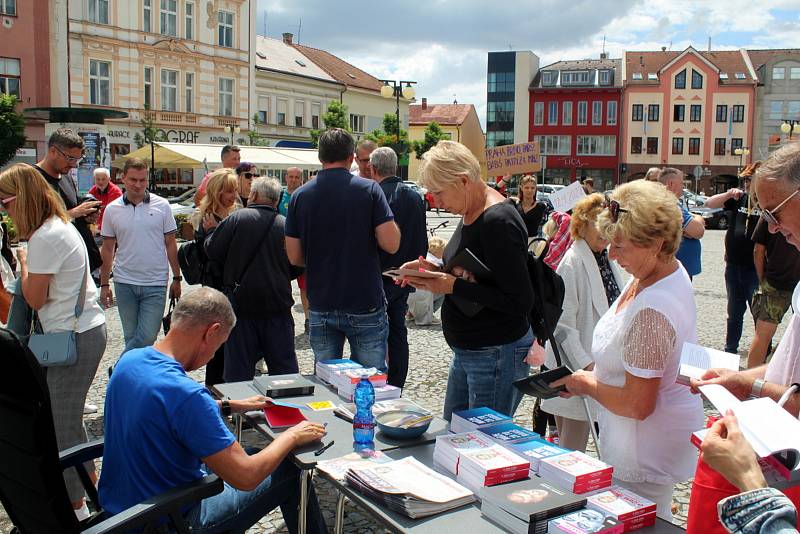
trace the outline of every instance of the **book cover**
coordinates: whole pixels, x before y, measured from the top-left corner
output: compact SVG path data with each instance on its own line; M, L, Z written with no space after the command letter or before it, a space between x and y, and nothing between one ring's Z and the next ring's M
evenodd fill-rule
M263 375L253 378L253 386L263 395L270 397L282 397L308 395L312 395L315 389L315 385L300 374L288 374L284 375Z
M305 418L300 409L283 406L274 405L264 408L265 417L268 425L273 429L279 429L291 427L307 419Z
M538 433L528 430L513 423L508 422L486 427L482 427L478 430L485 434L490 438L500 443L516 443L542 437Z
M578 451L573 451L566 454L550 458L542 459L540 465L540 471L543 470L553 472L557 476L575 480L586 479L600 478L607 474L610 476L613 471L613 467L603 462Z
M656 519L656 513L654 512L649 514L643 515L627 521L623 521L624 528L623 532L627 533L633 531L643 528L655 525Z
M487 426L504 422L511 422L512 418L487 407L481 407L472 409L459 411L453 413L453 419L457 418L468 424L472 428L478 428L483 426Z
M477 449L468 449L459 451L460 459L460 468L474 469L479 473L485 473L487 476L504 472L512 471L516 472L521 471L528 471L530 468L530 462L515 454L498 444L494 443L488 447ZM474 466L467 466L471 463Z
M614 486L606 490L594 494L587 497L587 507L598 511L606 515L612 516L622 521L626 521L641 516L651 513L655 513L656 509L655 503L630 491L619 486Z
M533 471L538 471L539 467L539 462L544 458L548 458L568 453L570 451L555 445L540 438L530 440L512 444L509 447L512 451L530 460Z
M621 534L624 530L624 523L612 517L609 517L598 511L590 509L585 509L549 520L547 534Z
M572 511L583 507L587 499L575 495L568 491L540 479L533 478L501 485L482 488L479 494L482 500L490 502L521 520L529 523L533 523Z
M450 273L454 267L460 267L473 274L479 282L492 281L492 274L490 269L467 248L462 250L443 267L443 272ZM465 315L469 317L473 317L484 308L484 305L458 296L450 295L449 297L459 310Z

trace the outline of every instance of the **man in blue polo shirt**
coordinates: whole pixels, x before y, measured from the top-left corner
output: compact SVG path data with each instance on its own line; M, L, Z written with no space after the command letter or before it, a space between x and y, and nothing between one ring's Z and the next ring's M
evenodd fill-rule
M267 397L257 396L242 400L216 402L207 389L186 374L207 364L228 336L236 321L229 299L215 289L204 287L189 293L179 300L173 311L171 328L167 336L151 347L130 350L121 357L108 384L106 395L104 429L105 442L103 467L98 488L103 509L114 515L166 491L198 480L211 470L225 481L223 492L205 499L186 512L186 518L193 532L220 531L243 532L276 507L281 507L289 533L297 532L300 496L299 469L286 457L294 448L320 440L326 433L322 424L305 421L283 432L263 450L248 454L225 425L221 415L261 409L268 403ZM328 533L311 487L307 510L307 532L318 534Z
M352 175L349 170L354 158L354 140L346 130L335 128L322 133L319 140L319 158L324 168L315 179L302 186L292 195L285 227L287 256L293 265L306 267L307 292L309 303L309 341L317 360L342 357L345 337L350 345L352 358L365 366L386 370L386 349L388 326L378 248L393 255L400 247L400 233L383 192L377 182Z
M691 279L701 272L701 244L700 239L704 236L705 224L703 218L698 215L692 215L685 206L682 200L683 195L684 173L677 168L667 167L662 170L658 180L675 195L682 213L682 222L683 234L679 249L675 256L681 263Z

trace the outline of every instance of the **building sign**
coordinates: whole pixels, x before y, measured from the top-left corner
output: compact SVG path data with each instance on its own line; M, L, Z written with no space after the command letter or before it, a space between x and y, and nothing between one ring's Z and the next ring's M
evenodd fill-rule
M485 149L488 174L492 176L531 173L541 170L541 162L539 146L539 142L524 143L494 147Z
M16 151L15 157L26 157L37 158L37 152L35 148L28 148L22 147L24 148L18 148Z
M550 194L548 198L552 204L555 211L566 212L570 210L582 199L586 196L586 194L581 183L577 180L568 186L561 189Z
M93 176L94 169L98 167L110 168L111 158L106 126L98 124L78 123L46 123L45 128L45 136L49 137L56 130L63 127L70 128L83 139L84 143L85 156L77 168L71 173L80 195L86 194L94 183Z

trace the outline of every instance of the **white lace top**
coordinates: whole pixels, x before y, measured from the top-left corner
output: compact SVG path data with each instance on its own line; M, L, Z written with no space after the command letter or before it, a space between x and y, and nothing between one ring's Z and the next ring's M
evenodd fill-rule
M597 380L608 385L621 388L625 383L626 372L641 378L661 378L655 409L651 415L642 421L616 415L601 407L598 414L602 460L614 465L614 476L624 481L669 484L685 480L693 474L697 458L697 450L690 442L691 433L703 427L703 407L700 397L691 393L689 388L676 383L681 347L685 341L696 343L696 310L692 286L684 269L680 266L675 272L641 291L627 306L617 313L619 298L601 318L595 328L592 346Z

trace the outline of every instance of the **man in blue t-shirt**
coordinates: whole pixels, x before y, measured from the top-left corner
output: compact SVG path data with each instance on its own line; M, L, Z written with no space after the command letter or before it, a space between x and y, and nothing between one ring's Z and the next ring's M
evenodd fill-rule
M683 234L679 249L676 254L676 258L681 262L690 279L701 272L701 246L700 239L704 236L705 224L703 218L698 215L692 215L682 201L683 193L684 173L676 168L668 167L662 170L658 180L675 195L682 213L682 222Z
M129 351L117 362L107 388L105 407L105 439L103 467L98 487L101 505L109 514L117 514L143 501L171 489L197 480L212 471L225 481L224 492L203 500L185 513L191 530L210 529L242 532L279 505L289 532L297 532L299 498L299 470L285 457L296 447L321 439L326 434L323 425L306 421L282 433L266 448L251 455L243 449L226 426L220 414L261 409L270 401L261 395L238 401L215 401L207 389L185 374L207 364L227 338L236 321L228 299L217 290L205 286L184 296L173 310L172 327L166 337L153 346ZM309 498L307 522L308 532L327 533L314 493Z
M309 305L309 339L316 361L342 357L345 337L351 345L351 358L366 366L386 370L386 348L388 328L378 248L393 255L400 247L400 233L383 192L378 184L371 180L353 176L349 170L354 158L354 140L346 130L335 128L322 133L319 140L319 158L324 168L315 179L302 186L292 195L285 227L287 256L293 265L306 267L306 280Z

